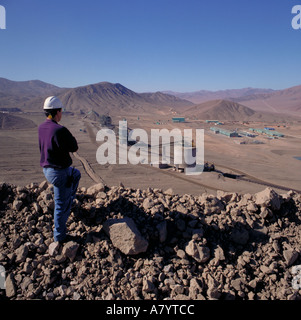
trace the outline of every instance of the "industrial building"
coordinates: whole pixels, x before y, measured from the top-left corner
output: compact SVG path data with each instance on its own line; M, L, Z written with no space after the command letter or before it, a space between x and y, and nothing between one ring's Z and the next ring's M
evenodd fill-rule
M219 132L219 128L215 127L210 127L210 130L216 133L217 135Z
M249 131L254 132L261 133L265 133L265 130L263 129L249 128Z
M185 118L183 117L173 117L172 120L173 123L181 123L185 122Z
M206 123L214 123L216 125L223 125L223 123L218 120L206 120Z
M284 134L280 133L276 131L271 131L267 130L266 133L268 135L275 137L284 137Z
M230 137L230 138L235 137L239 137L238 133L235 131L231 131L224 129L216 127L212 127L209 129L217 134L219 133L220 134Z
M245 131L240 131L239 133L240 135L253 138L257 136L256 135L252 133Z
M278 132L274 130L266 129L260 129L250 128L249 130L253 132L261 133L264 134L274 137L284 137L284 134Z

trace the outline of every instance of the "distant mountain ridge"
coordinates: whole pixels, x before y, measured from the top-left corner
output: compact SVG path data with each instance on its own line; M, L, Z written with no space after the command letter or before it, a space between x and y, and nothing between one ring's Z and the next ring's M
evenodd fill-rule
M39 80L23 81L14 81L3 78L0 78L0 108L3 110L9 108L18 108L24 111L40 111L46 97L52 95L56 95L61 99L67 110L77 113L93 110L100 114L107 114L114 115L138 114L141 112L151 114L170 114L173 110L179 114L183 114L195 105L192 101L202 100L202 103L209 101L224 100L238 103L253 110L264 114L269 111L272 114L277 114L281 117L285 114L289 114L295 116L301 116L301 86L297 86L282 90L262 89L250 88L214 91L214 92L203 90L190 93L177 93L169 91L157 92L138 93L131 90L119 83L101 82L73 88L61 88L44 82ZM227 103L222 103L226 110L234 112ZM220 114L224 113L220 106L219 110ZM241 113L241 108L236 112Z
M287 112L293 115L301 116L301 85L298 86L296 86L282 90L275 91L270 93L250 95L242 97L235 99L235 101L243 104L255 110L264 110L272 112L280 113Z
M60 88L51 84L49 84L39 80L21 81L14 81L3 78L0 78L0 107L18 107L22 108L30 101L37 98L42 97L46 97L52 95L57 95L66 89Z
M30 97L34 97L42 95L46 95L55 91L59 92L65 89L61 88L60 88L51 84L38 80L20 81L14 81L3 78L0 78L0 94L15 95L23 95L27 97L30 96Z
M139 94L129 89L118 83L100 82L100 83L69 89L58 96L69 111L86 111L92 109L96 110L98 112L108 114L117 114L121 112L142 112L151 113L159 111L166 111L171 107L188 107L194 105L192 103L170 95L159 93L154 93L150 94L146 93ZM162 110L157 110L159 106Z
M254 110L241 104L232 101L226 100L214 100L208 101L192 107L186 110L184 114L190 119L207 120L234 121L284 121L290 118L289 116L282 114L276 114L260 112Z
M223 90L217 91L209 91L203 90L187 93L180 93L168 91L163 91L172 94L180 98L189 100L197 104L208 101L221 99L236 102L248 107L256 111L265 113L267 112L279 114L288 114L300 117L301 115L301 85L281 90L251 88Z
M118 83L102 82L74 88L60 88L37 80L33 81L17 82L0 78L0 107L18 108L28 111L36 111L40 110L46 97L52 95L57 95L61 100L67 110L77 113L93 110L99 113L106 114L117 114L131 112L137 113L141 112L152 113L156 112L158 113L167 112L172 108L184 108L194 105L190 102L161 92L153 93L137 93L129 89Z
M29 119L25 119L21 117L9 114L6 114L0 113L0 130L4 129L5 130L24 129L36 128L36 124L33 121Z
M185 99L194 103L197 104L207 101L213 100L224 99L231 100L236 98L240 98L251 95L268 93L275 92L271 89L266 89L252 88L248 87L250 88L236 89L221 90L215 91L201 90L192 92L188 92L184 93L169 91L161 91L164 93L170 94L182 99Z

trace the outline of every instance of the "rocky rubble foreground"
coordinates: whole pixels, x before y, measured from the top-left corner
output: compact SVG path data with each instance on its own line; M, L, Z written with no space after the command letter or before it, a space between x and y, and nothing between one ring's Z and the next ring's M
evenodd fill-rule
M62 245L53 242L52 234L54 205L51 186L44 182L39 185L33 183L24 188L0 183L0 263L6 270L6 290L0 291L2 299L71 299L75 300L84 299L129 300L140 299L252 299L301 299L301 290L292 286L293 275L292 267L301 264L301 195L291 192L281 195L269 188L255 195L218 192L216 196L205 194L198 196L172 194L172 190L163 191L158 189L136 190L121 186L108 188L100 185L80 189L68 222L68 233L77 237Z

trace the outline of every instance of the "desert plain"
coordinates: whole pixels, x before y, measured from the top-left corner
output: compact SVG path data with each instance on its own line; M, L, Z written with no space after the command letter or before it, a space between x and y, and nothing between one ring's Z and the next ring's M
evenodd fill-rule
M129 129L139 128L143 129L150 134L150 130L164 128L170 130L177 128L183 132L184 129L204 129L204 161L215 165L216 170L211 172L205 172L195 176L189 176L182 172L175 171L172 165L160 169L147 164L114 164L99 164L95 156L100 143L96 141L96 133L102 128L97 121L93 121L76 114L65 113L62 118L61 124L67 127L76 138L79 145L78 155L84 158L95 173L109 186L118 186L121 182L125 187L145 189L149 187L165 190L172 187L174 193L199 195L205 192L213 194L218 190L242 193L255 193L271 185L279 192L290 190L301 190L301 174L300 169L301 161L297 158L301 156L301 122L297 120L286 123L262 122L225 121L223 127L232 130L248 131L249 128L262 128L268 126L275 127L277 131L282 132L285 136L277 139L270 139L263 135L259 135L255 138L243 137L230 138L221 134L216 134L210 130L211 124L206 123L205 120L191 120L187 119L185 123L173 123L171 114L152 115L148 114L128 114L112 116L112 124L118 128L118 122L126 118ZM0 130L0 181L23 186L35 182L40 182L45 179L39 164L39 152L37 126L45 120L43 112L37 112L18 114L20 118L29 119L37 125L33 128L8 130ZM73 165L81 171L82 175L80 186L88 187L96 182L87 174L83 164L73 155ZM255 140L261 141L262 144L249 143Z

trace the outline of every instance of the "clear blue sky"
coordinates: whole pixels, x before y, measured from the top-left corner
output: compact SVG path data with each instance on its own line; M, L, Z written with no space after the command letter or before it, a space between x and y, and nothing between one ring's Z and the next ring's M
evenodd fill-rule
M141 0L54 0L50 1L34 0L0 0L0 4L6 7L7 30L0 30L0 77L16 80L28 80L37 79L63 87L73 87L103 81L118 82L137 92L167 90L184 92L204 89L213 90L252 87L280 89L301 84L301 30L294 30L291 26L293 4L301 4L301 0Z

